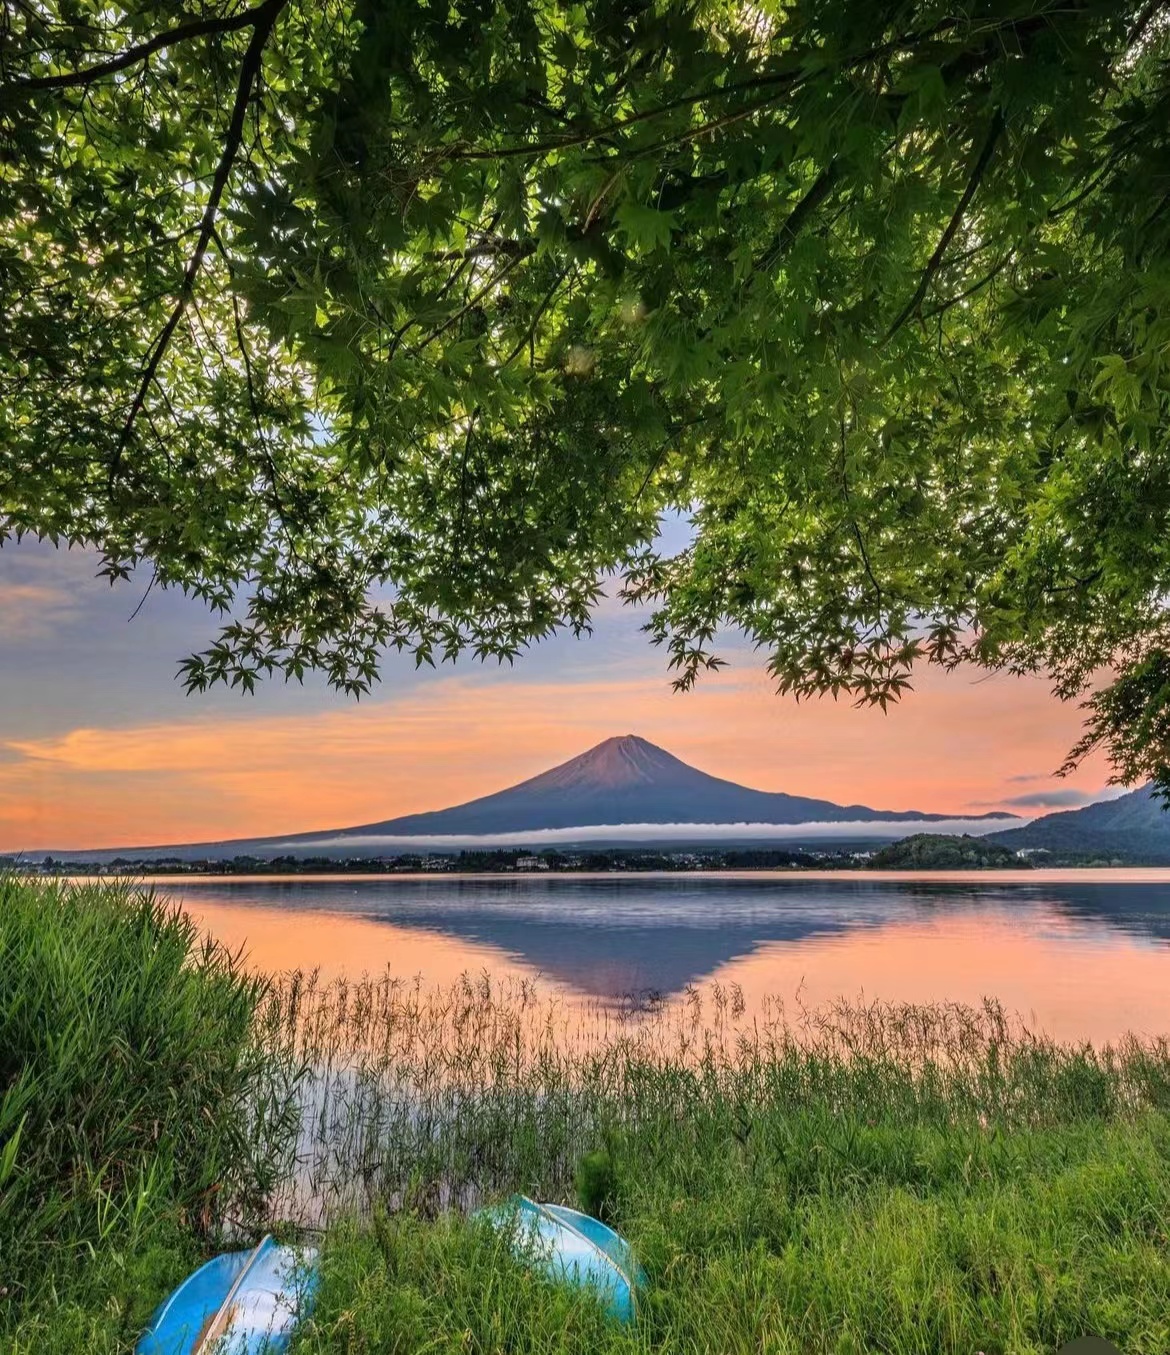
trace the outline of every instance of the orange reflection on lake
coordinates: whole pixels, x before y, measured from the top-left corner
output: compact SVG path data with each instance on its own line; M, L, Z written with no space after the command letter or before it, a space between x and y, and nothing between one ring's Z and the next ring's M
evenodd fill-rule
M1000 919L950 919L932 924L893 923L877 932L805 941L792 946L769 942L757 953L723 967L711 977L720 984L740 986L748 1011L760 1009L769 997L814 1010L838 999L978 1005L986 996L998 1000L1009 1013L1018 1014L1028 1026L1061 1041L1106 1043L1129 1033L1152 1036L1170 1033L1170 970L1165 949L1123 937L1101 939L1088 935L1085 928L1051 915L1040 917L1044 935L1031 935Z
M794 1015L838 1000L975 1004L992 997L1030 1026L1063 1041L1113 1041L1128 1033L1170 1035L1170 871L1133 871L882 877L875 874L544 877L310 877L159 880L209 932L263 972L318 969L324 979L386 972L439 988L483 972L500 981L538 981L541 990L600 1017L628 994L654 991L669 1003L716 984L742 991L746 1020L779 1001Z
M397 927L390 923L324 913L290 914L282 909L259 906L236 907L202 900L196 896L184 899L184 906L206 932L234 952L242 952L245 964L253 970L274 975L299 970L318 970L323 980L382 973L388 969L405 979L420 976L426 984L441 987L451 985L467 973L486 971L502 979L534 978L536 972L496 947L469 944L435 932Z

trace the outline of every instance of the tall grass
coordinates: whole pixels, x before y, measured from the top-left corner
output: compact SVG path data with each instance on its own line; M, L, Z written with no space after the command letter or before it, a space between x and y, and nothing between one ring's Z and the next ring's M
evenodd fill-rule
M918 1134L937 1131L965 1144L967 1137L1130 1121L1144 1112L1170 1110L1170 1044L1130 1040L1105 1048L1063 1046L1014 1022L991 1000L981 1007L839 1004L813 1013L770 1003L749 1020L735 990L693 991L678 1003L590 1009L543 997L531 984L493 983L487 975L439 989L386 976L320 985L312 975L293 974L271 988L260 1016L265 1041L290 1063L305 1064L300 1139L272 1205L283 1216L317 1227L346 1212L465 1209L512 1190L562 1199L573 1193L583 1156L620 1140L629 1177L656 1170L666 1157L717 1162L730 1144L779 1144L796 1172L817 1180L851 1153L860 1128L892 1136L912 1155Z
M298 1189L280 1200L319 1223L330 1219L321 1306L298 1340L298 1352L565 1352L834 1355L1041 1355L1088 1331L1108 1337L1130 1355L1163 1355L1170 1346L1170 1051L1162 1039L1101 1048L1061 1046L1009 1020L1000 1007L842 1006L789 1014L778 1004L749 1021L734 991L695 992L679 1004L589 1012L544 999L532 988L469 979L444 991L387 978L321 986L295 975L272 991L262 1017L269 1039L310 1063ZM515 1190L602 1208L632 1241L649 1280L632 1327L610 1323L590 1297L543 1283L467 1213L472 1205Z
M1000 1007L836 1006L813 1013L772 1004L750 1017L733 988L688 993L681 1001L587 1009L485 976L440 989L387 976L323 984L310 974L259 982L160 900L122 886L70 887L0 881L0 1291L0 1349L9 1355L129 1352L151 1305L209 1247L261 1225L324 1229L324 1283L318 1311L297 1339L304 1352L596 1352L956 1355L1052 1355L1064 1341L1093 1330L1134 1355L1170 1350L1170 1048L1164 1040L1061 1046L1009 1019ZM649 1279L633 1325L615 1326L589 1297L543 1282L472 1216L474 1206L518 1190L603 1211L631 1239Z
M201 939L189 917L147 892L114 883L73 886L0 877L0 1289L0 1330L38 1303L54 1303L112 1257L143 1255L162 1238L206 1238L238 1217L259 1212L275 1184L275 1167L295 1120L284 1071L256 1039L255 1016L266 987L221 948Z

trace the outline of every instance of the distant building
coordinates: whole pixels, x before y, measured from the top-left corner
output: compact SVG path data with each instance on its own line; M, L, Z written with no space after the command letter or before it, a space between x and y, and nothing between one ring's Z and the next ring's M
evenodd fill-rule
M517 871L528 871L549 870L549 862L541 857L533 855L522 855L517 857L515 867Z

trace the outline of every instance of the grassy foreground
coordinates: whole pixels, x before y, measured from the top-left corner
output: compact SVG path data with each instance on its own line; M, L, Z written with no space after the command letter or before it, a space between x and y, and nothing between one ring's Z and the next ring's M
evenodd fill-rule
M781 1009L748 1024L730 994L670 1011L633 1012L599 1032L531 992L469 982L441 994L392 981L319 987L301 977L259 986L160 902L114 886L70 888L0 881L0 1285L0 1350L76 1353L129 1351L150 1307L237 1218L247 1230L278 1219L326 1223L322 1300L296 1342L298 1352L741 1352L1048 1352L1090 1330L1134 1355L1170 1350L1170 1051L1164 1042L1099 1051L1056 1046L1011 1026L997 1009L843 1008L790 1023ZM588 1299L540 1282L511 1259L498 1239L466 1218L467 1207L515 1190L579 1202L608 1216L634 1243L649 1281L636 1323L618 1328ZM294 1159L289 1095L302 1110Z
M224 1224L227 1211L255 1212L271 1192L273 1164L293 1125L281 1070L255 1039L255 1015L265 989L220 948L202 943L188 917L151 896L112 883L73 887L0 877L0 1347L6 1351L97 1352L130 1349L156 1299L188 1270Z

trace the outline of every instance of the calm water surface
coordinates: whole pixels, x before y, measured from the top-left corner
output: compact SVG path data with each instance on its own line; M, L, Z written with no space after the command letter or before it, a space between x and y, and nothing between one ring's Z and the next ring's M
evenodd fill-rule
M1111 1040L1125 1033L1170 1034L1170 870L929 876L749 875L186 878L159 880L215 937L246 951L250 964L268 971L318 967L326 977L384 971L445 985L466 972L536 979L567 999L603 1003L650 990L674 998L692 987L739 985L749 1013L767 997L814 1007L834 999L976 1002L991 995L1031 1024L1061 1039Z

